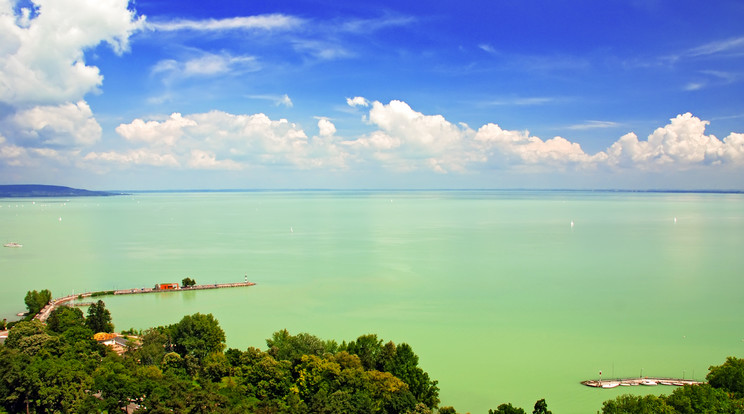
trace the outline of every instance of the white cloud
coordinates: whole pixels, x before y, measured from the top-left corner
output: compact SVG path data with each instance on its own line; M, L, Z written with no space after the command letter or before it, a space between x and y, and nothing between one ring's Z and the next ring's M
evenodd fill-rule
M165 167L179 167L179 162L173 154L161 154L145 149L137 149L123 152L118 152L112 151L99 153L95 152L88 153L83 159L85 161L102 162L126 165L145 165Z
M16 107L25 105L52 104L80 100L89 92L96 91L103 81L97 66L87 66L84 60L84 50L94 47L102 42L108 43L116 53L120 54L128 50L128 40L130 35L141 28L145 18L137 18L134 12L128 9L128 0L101 0L93 2L82 0L32 0L35 13L22 9L19 16L14 9L15 3L6 0L0 3L0 101Z
M318 121L319 136L324 137L328 137L334 135L336 132L336 128L334 124L330 120L326 118L320 118Z
M504 130L496 124L488 124L481 127L475 136L474 140L479 143L487 153L492 154L494 150L498 152L500 156L504 156L510 163L523 163L537 165L546 164L550 166L563 165L593 166L596 162L605 159L605 154L601 153L591 156L585 153L578 143L573 143L561 137L556 137L544 141L538 137L530 136L528 132Z
M222 19L190 20L177 20L166 22L151 22L146 26L152 30L161 31L178 31L182 30L201 31L249 30L286 30L296 28L302 25L304 21L297 17L280 14L267 14L269 15L246 16Z
M253 72L261 69L256 58L251 56L234 56L228 53L217 54L209 53L202 53L200 56L181 61L170 59L161 60L154 65L151 71L153 75L163 75L166 81L196 77L208 77L222 75L236 75L248 72Z
M16 135L24 146L37 147L49 146L56 147L72 147L77 148L92 145L100 139L102 131L100 126L93 116L91 109L86 102L80 101L75 104L69 103L53 106L38 106L16 112L11 121L3 125L4 128L11 128Z
M146 122L141 119L135 119L129 124L121 124L116 128L116 132L127 140L137 142L137 141L149 143L154 146L159 146L161 143L167 146L173 146L182 135L184 126L195 126L196 122L192 120L183 118L180 113L174 113L166 120L161 122L155 121L148 121Z
M293 107L293 102L287 94L281 95L248 95L247 97L251 99L255 99L272 101L276 107L282 105L288 108Z
M625 134L607 150L609 165L647 169L657 169L661 167L671 167L681 169L685 169L697 166L714 165L729 163L739 166L744 166L744 140L742 134L732 133L722 141L711 135L705 135L705 129L709 122L702 120L687 112L671 119L669 124L654 131L646 141L640 141L634 133Z
M355 96L357 97L350 98L346 98L347 105L353 107L359 107L357 106L367 107L370 105L369 101L363 97L359 96Z
M566 129L573 130L585 130L592 129L613 128L619 126L619 124L611 121L606 121L590 120L580 124L569 125Z
M191 151L191 156L188 162L189 167L197 169L207 169L230 170L238 170L242 169L242 165L230 159L222 160L217 160L216 156L213 152L195 149Z

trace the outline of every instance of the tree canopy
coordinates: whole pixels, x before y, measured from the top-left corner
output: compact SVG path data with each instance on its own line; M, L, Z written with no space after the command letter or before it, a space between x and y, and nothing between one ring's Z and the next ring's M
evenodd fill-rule
M105 303L101 300L96 301L98 302L92 304L88 309L88 314L85 323L86 326L95 332L113 332L114 328L112 321L111 315L109 310L105 308Z

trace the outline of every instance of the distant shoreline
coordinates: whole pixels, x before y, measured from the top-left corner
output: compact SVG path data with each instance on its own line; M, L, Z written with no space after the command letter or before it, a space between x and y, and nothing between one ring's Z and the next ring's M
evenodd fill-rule
M438 188L388 189L384 188L374 189L357 189L345 188L341 189L323 188L317 188L297 189L288 188L284 189L170 189L148 190L126 190L125 194L147 194L190 193L271 193L294 192L320 193L341 192L375 193L386 192L396 193L445 192L529 192L545 192L566 193L570 192L587 193L659 193L682 194L744 194L744 190L707 190L703 189L689 190L671 189L667 190L659 189L539 189L517 188L481 188L459 189Z
M44 185L39 185L35 184L29 185L24 184L20 185L0 185L0 198L18 198L41 197L90 197L111 196L122 195L125 193L102 191L93 191L62 186Z

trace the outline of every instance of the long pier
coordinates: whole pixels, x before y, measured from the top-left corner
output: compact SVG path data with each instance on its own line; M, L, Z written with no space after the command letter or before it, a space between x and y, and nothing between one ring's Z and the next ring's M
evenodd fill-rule
M647 377L641 377L637 378L616 379L600 380L592 380L582 381L581 384L591 387L600 388L615 388L619 386L636 386L640 385L645 386L655 386L659 385L674 386L697 385L703 384L703 382L693 380L673 378Z
M254 286L255 282L244 282L195 285L187 287L180 287L176 289L140 288L114 290L112 291L87 292L75 295L70 295L51 300L33 319L45 322L53 310L60 306L71 306L74 300L88 298L111 295L141 294L150 293L181 292L188 291L227 288Z

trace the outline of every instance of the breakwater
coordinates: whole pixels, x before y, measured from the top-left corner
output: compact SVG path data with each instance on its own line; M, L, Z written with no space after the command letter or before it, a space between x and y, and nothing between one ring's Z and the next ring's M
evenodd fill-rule
M53 310L60 306L73 306L76 300L111 295L119 295L157 293L178 292L213 289L243 287L252 286L256 283L245 281L247 282L224 283L197 285L172 289L146 288L141 288L123 289L110 291L88 292L78 294L74 294L51 300L33 319L45 322Z
M581 384L592 387L599 388L614 388L620 386L639 386L637 385L650 386L664 385L671 386L700 385L703 382L687 379L669 378L647 377L641 377L637 378L618 379L598 380L592 380L582 381Z

